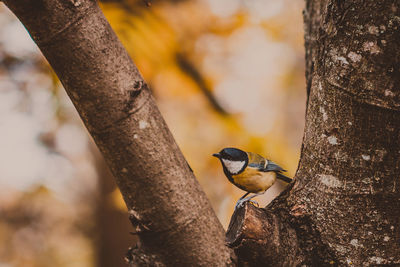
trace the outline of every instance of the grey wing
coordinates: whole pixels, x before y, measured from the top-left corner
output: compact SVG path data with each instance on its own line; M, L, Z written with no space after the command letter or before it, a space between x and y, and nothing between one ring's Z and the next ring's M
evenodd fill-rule
M268 163L262 170L266 172L270 171L279 172L285 172L287 171L275 163L271 161L268 161Z
M261 156L255 153L250 152L246 153L248 154L249 163L248 166L254 168L258 168L256 169L262 170L264 168L266 160Z

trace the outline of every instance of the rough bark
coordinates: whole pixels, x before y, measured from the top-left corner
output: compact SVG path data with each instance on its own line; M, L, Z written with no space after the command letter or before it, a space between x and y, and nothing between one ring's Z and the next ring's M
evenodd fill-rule
M257 209L249 204L235 213L227 234L227 240L238 256L240 264L255 266L260 264L274 266L291 266L300 265L313 266L336 265L373 266L381 264L400 266L400 99L400 1L335 1L331 0L315 1L307 0L304 14L306 29L305 33L307 78L309 97L301 158L294 183L265 209Z
M23 23L57 74L78 111L82 119L110 167L124 198L142 244L141 251L151 253L161 265L181 266L186 265L211 266L216 265L222 266L231 264L230 251L224 244L223 229L167 127L146 84L104 17L96 2L91 0L6 0L5 3Z

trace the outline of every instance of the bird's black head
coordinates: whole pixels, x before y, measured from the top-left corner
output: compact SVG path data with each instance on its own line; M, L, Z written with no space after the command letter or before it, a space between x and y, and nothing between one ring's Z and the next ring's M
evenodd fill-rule
M220 159L223 166L226 174L237 174L243 171L247 165L248 163L248 157L247 153L239 149L233 148L224 148L218 153L212 155Z
M233 161L247 161L248 158L247 153L239 149L235 148L224 148L218 153L212 155L214 156L221 159L225 159Z

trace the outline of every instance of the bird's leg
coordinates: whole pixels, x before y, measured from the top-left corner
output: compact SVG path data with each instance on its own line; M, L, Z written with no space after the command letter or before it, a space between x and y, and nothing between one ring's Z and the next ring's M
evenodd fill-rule
M239 200L240 200L246 197L246 196L250 194L250 192L248 192L242 196Z
M255 201L251 199L257 196L261 195L265 193L265 191L257 193L256 193L253 195L249 197L245 197L249 194L249 192L240 198L237 202L235 206L235 210L241 206L246 202L249 201L258 206L260 205Z
M248 192L242 196L237 202L235 206L235 210L240 206L242 205L242 201L246 196L250 194L250 192Z

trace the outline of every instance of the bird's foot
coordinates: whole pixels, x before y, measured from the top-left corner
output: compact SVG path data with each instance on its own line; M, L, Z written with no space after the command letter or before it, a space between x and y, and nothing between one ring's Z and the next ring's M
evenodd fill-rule
M258 201L257 203L255 200L247 199L239 199L236 204L235 206L235 210L243 206L245 202L249 202L253 204L254 206L259 207Z
M259 203L257 201L253 200L249 200L248 202L252 203L252 204L258 208L259 208Z
M242 206L244 202L243 199L239 199L236 204L235 206L235 210Z

